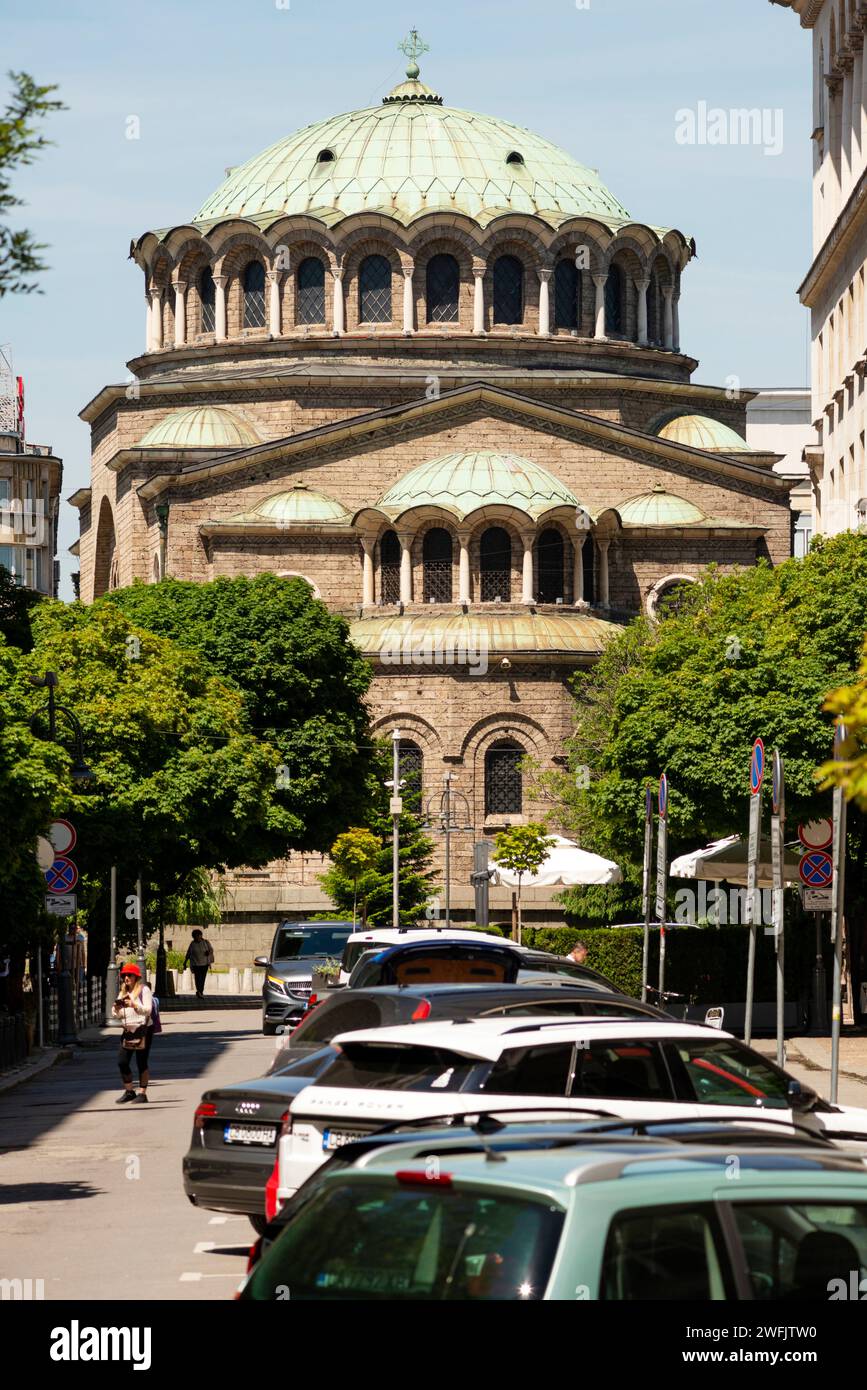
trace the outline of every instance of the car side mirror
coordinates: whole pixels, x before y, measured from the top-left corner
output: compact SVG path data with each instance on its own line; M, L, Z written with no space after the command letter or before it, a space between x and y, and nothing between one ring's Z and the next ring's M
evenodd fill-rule
M816 1099L817 1094L812 1088L805 1086L795 1078L789 1080L787 1090L787 1097L791 1108L796 1111L805 1111L810 1109Z
M267 967L269 963L269 958L263 955L259 955L254 958L253 965L261 967Z

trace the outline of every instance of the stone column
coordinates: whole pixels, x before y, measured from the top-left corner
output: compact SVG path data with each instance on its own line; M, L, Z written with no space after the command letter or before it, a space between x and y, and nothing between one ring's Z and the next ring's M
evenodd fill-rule
M576 605L583 601L584 590L583 550L586 539L586 533L579 532L573 544L573 600Z
M533 575L533 547L534 535L525 533L521 538L524 546L522 573L522 592L521 603L530 604L535 602Z
M637 340L639 345L643 346L648 344L648 330L647 297L650 281L646 278L634 280L637 292Z
M152 302L150 294L146 291L146 344L145 351L150 353L153 349L153 338L154 334L152 316Z
M862 138L862 99L863 77L863 46L855 49L852 82L852 109L851 113L852 129L852 158L853 179L858 176L855 171L861 170L863 153Z
M226 287L227 277L221 274L213 276L215 288L215 342L226 341L227 337L227 318Z
M333 318L333 332L335 336L343 336L345 329L345 317L343 283L343 267L341 266L332 271L334 279Z
M680 294L678 290L672 297L672 346L674 352L680 352L679 320L679 302Z
M269 331L270 335L275 338L280 337L282 332L281 309L281 271L270 271Z
M673 304L673 287L667 287L663 289L664 305L664 343L666 350L672 351L674 347Z
M458 533L459 547L459 604L470 604L470 571L469 538L466 534Z
M850 67L844 74L842 86L841 115L841 138L840 143L841 165L841 204L845 202L851 190L852 181L851 152L853 94L852 72Z
M592 277L595 288L595 324L594 337L598 340L605 339L605 304L604 293L608 275L594 275Z
M153 288L151 292L151 321L152 337L151 350L156 351L161 350L163 341L162 320L161 293L159 289Z
M413 294L413 286L414 266L403 266L403 332L407 335L413 334L415 329L415 310Z
M486 267L473 265L474 287L474 319L473 332L477 335L485 334L484 293L484 279L486 271Z
M372 538L362 537L361 542L363 550L363 570L362 603L364 607L373 606L375 601L374 592L374 547L375 543Z
M540 280L539 305L539 315L538 336L550 336L550 282L553 271L549 268L539 268L537 272Z
M411 547L412 537L405 534L399 534L398 538L401 546L400 577L400 601L405 604L412 603L412 566Z
M186 341L186 304L185 297L187 285L179 280L175 285L174 331L174 341L176 348L184 345Z
M597 539L599 554L599 606L606 609L609 605L609 572L608 555L610 544L610 538L602 537Z

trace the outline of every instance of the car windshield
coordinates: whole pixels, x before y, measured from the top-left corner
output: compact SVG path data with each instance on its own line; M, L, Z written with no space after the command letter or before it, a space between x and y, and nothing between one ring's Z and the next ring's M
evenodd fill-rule
M684 1066L692 1092L699 1103L784 1108L789 1107L788 1078L784 1072L745 1046L733 1040L720 1039L716 1041L692 1040L674 1043L674 1050Z
M341 966L342 971L350 974L361 957L365 952L377 949L377 943L370 941L347 941L343 948ZM378 949L384 949L380 943Z
M300 927L289 924L280 928L276 936L271 959L275 962L319 956L329 957L339 957L352 928L346 927Z
M281 1298L281 1289L291 1288L291 1300L534 1300L544 1296L563 1223L563 1213L546 1201L502 1192L455 1190L443 1178L438 1186L425 1181L422 1169L418 1186L393 1178L357 1181L347 1177L329 1184L300 1211L261 1260L245 1290L245 1297L265 1302Z
M535 955L528 954L521 957L520 966L521 976L526 972L541 972L549 975L565 977L580 982L582 986L610 991L615 987L597 972L589 968L559 957L541 954Z
M317 1084L324 1087L373 1088L392 1090L439 1091L458 1091L476 1063L472 1060L441 1048L378 1044L346 1043L332 1065L319 1079Z

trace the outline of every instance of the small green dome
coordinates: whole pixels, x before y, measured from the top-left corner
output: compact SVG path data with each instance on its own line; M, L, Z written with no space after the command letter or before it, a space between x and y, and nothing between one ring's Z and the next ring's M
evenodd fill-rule
M536 518L558 506L578 507L578 501L568 488L543 467L521 456L489 450L454 452L418 466L396 482L381 499L380 508L394 517L414 506L433 505L445 508L460 520L482 506L504 505L514 507Z
M320 121L284 138L233 170L193 217L194 223L211 223L233 216L259 218L308 214L330 225L359 212L382 213L405 224L436 209L466 214L484 226L503 213L539 215L554 226L573 216L592 216L617 225L630 221L628 212L602 183L597 172L579 163L561 148L525 129L498 118L445 106L435 92L413 79L399 85L379 106L356 110Z
M733 453L738 452L752 452L745 439L734 430L720 421L703 415L691 414L679 416L665 423L657 432L658 437L711 452Z
M706 516L694 505L681 497L667 492L659 484L654 490L634 497L619 505L617 509L624 526L662 527L674 527L701 524Z
M229 520L228 525L295 526L349 523L349 513L340 503L327 495L311 489L303 484L298 484L290 489L274 494L265 499L250 511L237 514Z
M183 448L199 448L232 450L262 443L261 439L252 426L230 409L218 406L173 409L160 422L149 429L139 442L138 447Z

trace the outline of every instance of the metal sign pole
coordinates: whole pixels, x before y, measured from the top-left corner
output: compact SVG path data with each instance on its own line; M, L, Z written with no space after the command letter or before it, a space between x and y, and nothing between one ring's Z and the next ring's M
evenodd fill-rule
M829 1097L831 1104L837 1104L841 1023L843 922L844 912L845 854L847 807L842 786L836 786L833 793L833 836L832 849L833 869L832 890L831 937L834 949L832 1000L832 1031L830 1093ZM834 743L834 757L839 761L842 757L842 746L848 736L845 725L841 721L837 726Z
M652 789L648 786L645 790L645 815L642 896L642 913L644 925L642 961L642 979L641 998L643 1002L647 1002L647 993L649 962L649 947L651 912L651 892L650 888L652 868L653 842L653 822Z
M143 912L142 889L142 880L139 875L136 882L136 905L137 927L137 960L141 974L141 979L146 982L146 962L143 931Z
M43 987L43 979L42 964L43 948L41 942L37 947L36 955L37 965L37 988L38 992L37 1007L38 1033L38 1045L40 1049L44 1046Z
M776 950L776 982L777 1062L780 1067L785 1067L785 1044L784 1021L785 997L784 962L784 886L783 871L785 810L784 801L784 772L782 755L775 749L773 766L771 837L773 884L773 926Z
M664 1008L666 940L665 922L666 918L667 882L667 817L668 787L667 776L664 772L660 778L658 799L659 820L657 850L656 915L660 929L658 991L657 1003Z
M110 943L109 958L106 973L105 1003L106 1011L106 1019L110 1018L110 1006L118 996L117 933L117 866L112 864L110 874Z
M747 1045L751 1043L757 926L755 915L761 818L761 788L764 770L764 746L761 739L756 739L752 751L750 765L750 787L751 793L749 827L746 908L746 921L749 931L744 1040Z

